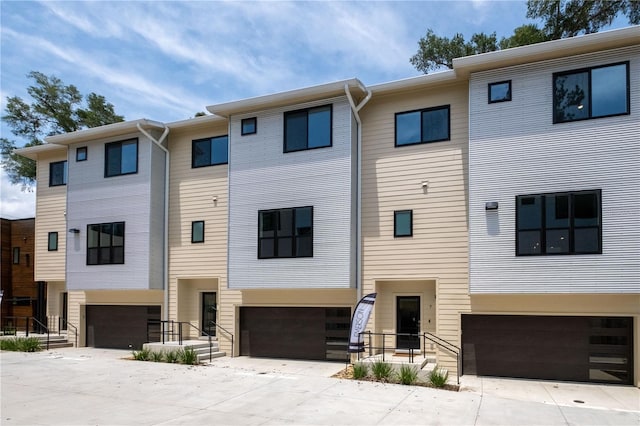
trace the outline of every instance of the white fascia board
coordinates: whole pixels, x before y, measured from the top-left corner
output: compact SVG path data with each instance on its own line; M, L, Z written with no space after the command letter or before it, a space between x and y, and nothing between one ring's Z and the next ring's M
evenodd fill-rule
M163 123L146 119L135 120L122 122L86 129L64 134L50 136L44 139L49 143L65 145L75 143L89 141L96 139L122 135L133 132L138 132L138 124L145 129L151 129L164 130L165 126Z
M206 116L201 116L178 121L172 122L165 124L172 130L179 130L192 127L200 127L205 125L226 122L226 118L218 116L212 115L204 115Z
M53 144L46 144L29 147L22 148L13 150L15 151L13 152L19 155L33 160L37 160L39 155L43 153L47 153L59 151L62 152L66 152L67 147L63 145Z
M390 92L406 90L452 82L458 80L459 78L454 70L447 70L433 73L384 83L369 86L370 91L374 94L382 94Z

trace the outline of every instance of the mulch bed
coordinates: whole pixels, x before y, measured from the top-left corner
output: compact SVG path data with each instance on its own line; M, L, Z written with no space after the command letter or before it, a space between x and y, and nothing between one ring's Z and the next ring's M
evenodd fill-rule
M461 389L459 385L451 384L445 384L442 388L437 388L427 382L417 381L412 386L431 387L429 388L440 389L457 392ZM353 366L349 365L344 369L333 375L332 377L342 379L355 380L353 376ZM396 380L378 380L372 376L367 376L356 380L362 381L374 382L383 383L400 384L400 382Z

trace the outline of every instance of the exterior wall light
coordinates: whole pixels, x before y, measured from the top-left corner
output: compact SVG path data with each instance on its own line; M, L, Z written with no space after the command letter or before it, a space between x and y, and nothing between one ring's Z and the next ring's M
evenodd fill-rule
M70 233L79 234L80 232L81 231L77 228L73 228L69 229L69 231Z
M497 201L494 201L490 202L486 202L485 205L485 210L498 210L499 206L499 205Z

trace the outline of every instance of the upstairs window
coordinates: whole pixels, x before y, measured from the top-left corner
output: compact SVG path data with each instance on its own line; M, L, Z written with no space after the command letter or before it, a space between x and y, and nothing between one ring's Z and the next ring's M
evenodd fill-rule
M58 232L49 232L48 235L48 251L57 251L58 249Z
M241 119L241 135L246 135L255 134L257 131L257 120L256 116L251 118Z
M584 254L598 254L602 252L601 233L601 190L516 196L516 222L517 226L516 245L516 254L520 256L525 255Z
M554 123L558 123L610 116L629 114L630 110L629 97L629 62L553 74L553 97Z
M284 115L284 153L289 152L333 146L332 145L332 104L318 107L286 112Z
M394 211L394 237L408 237L412 236L412 210L405 210L401 211Z
M76 149L76 160L77 162L86 161L87 159L87 147L79 147L77 148Z
M508 101L511 101L511 80L499 82L490 83L488 87L488 103L496 103Z
M227 164L228 162L228 135L202 139L192 141L192 168L196 168L216 165Z
M15 264L19 264L20 262L20 247L13 247L12 258L12 263Z
M129 174L135 174L138 170L138 139L131 139L123 141L110 143L105 144L105 177L110 177Z
M395 113L395 147L400 146L450 140L450 105L399 113Z
M114 223L91 224L87 226L87 265L124 264L125 222L116 222Z
M275 258L313 257L313 207L299 207L274 210L259 211L258 236L258 259Z
M192 223L191 240L192 243L203 243L204 241L204 221L193 221Z
M50 165L49 186L59 186L67 184L67 161L51 162Z

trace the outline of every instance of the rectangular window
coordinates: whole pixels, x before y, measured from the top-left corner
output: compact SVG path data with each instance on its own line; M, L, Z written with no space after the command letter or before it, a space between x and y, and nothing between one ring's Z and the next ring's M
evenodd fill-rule
M488 87L488 103L496 103L500 102L511 101L511 80L499 82L490 83Z
M196 140L192 140L192 168L196 168L223 164L227 164L228 160L228 139L227 135Z
M259 211L258 236L258 259L273 258L313 257L313 207L300 207L271 210Z
M51 162L50 164L49 187L56 186L66 185L67 181L67 161Z
M191 242L194 243L200 243L204 242L204 221L193 221L192 223L191 238Z
M58 232L49 232L48 235L48 251L57 251L58 249Z
M12 258L12 263L15 264L19 264L20 256L20 247L13 247Z
M601 190L595 190L587 191L516 196L516 254L520 256L525 255L584 254L598 254L602 252L601 235Z
M246 135L255 134L257 131L257 120L256 116L251 118L241 119L241 135Z
M394 237L407 237L412 236L412 210L405 210L401 211L394 211Z
M105 144L105 177L110 177L129 174L135 174L138 170L138 139L131 139L124 141L109 143Z
M332 146L332 104L323 106L293 111L285 112L284 117L284 153Z
M87 147L80 147L76 148L76 161L78 162L87 160Z
M450 105L399 113L395 113L395 147L400 146L450 140Z
M87 265L124 264L124 253L125 225L124 221L112 223L93 224L87 225Z
M629 81L629 62L553 74L553 122L557 123L628 114L630 113Z

